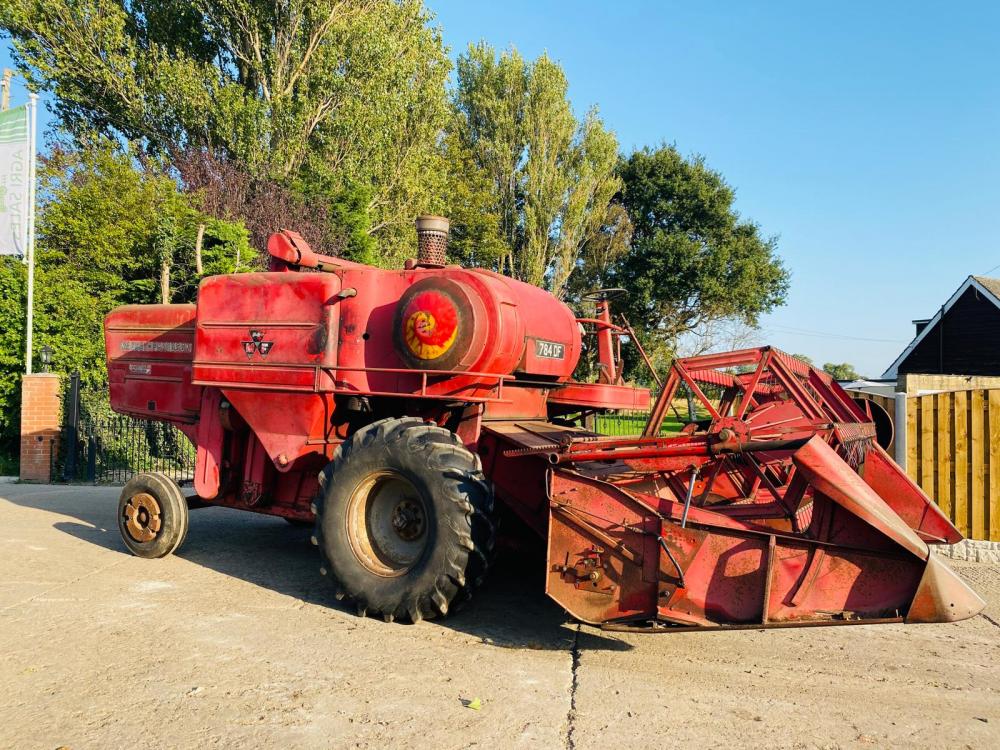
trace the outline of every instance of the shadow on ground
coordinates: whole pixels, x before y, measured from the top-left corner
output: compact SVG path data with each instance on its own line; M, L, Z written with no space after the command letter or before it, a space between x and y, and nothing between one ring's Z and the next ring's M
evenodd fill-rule
M310 542L310 529L292 526L279 518L222 508L203 508L192 511L188 535L176 556L220 573L311 603L354 614L352 606L335 599L331 584L319 574L319 555ZM433 621L432 625L466 633L496 647L559 650L577 648L624 651L632 646L584 625L577 634L575 622L544 594L544 551L520 548L516 554L500 554L496 565L471 602L447 619ZM54 528L79 539L125 555L129 554L122 545L115 519L118 488L60 488L47 492L4 492L5 499L18 505L71 516L78 520L54 522ZM403 624L388 624L384 627L410 627ZM80 498L67 500L79 491Z

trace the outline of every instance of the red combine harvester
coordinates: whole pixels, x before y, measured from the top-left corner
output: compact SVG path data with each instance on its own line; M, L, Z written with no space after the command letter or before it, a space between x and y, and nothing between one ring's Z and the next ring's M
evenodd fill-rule
M193 499L160 474L133 477L121 494L118 523L125 543L137 556L160 557L176 550L188 531L188 508L217 504L314 524L322 572L360 612L413 621L446 614L467 598L486 573L495 542L497 500L547 542L546 592L576 618L612 629L645 630L896 622L943 622L972 617L985 603L930 552L930 545L956 543L962 535L878 445L871 419L828 375L769 347L677 360L663 383L642 437L610 438L584 428L589 416L608 410L649 408L650 392L624 385L619 345L629 326L613 324L607 290L595 294L597 317L578 320L567 306L542 290L489 271L445 265L447 220L427 216L418 221L419 258L394 272L315 254L298 234L286 230L269 239L270 271L210 277L201 282L197 305L132 305L112 311L105 323L111 402L118 412L175 423L198 448ZM698 400L711 419L689 425L678 436L661 436L661 425L681 387ZM596 329L600 382L574 382L583 324Z

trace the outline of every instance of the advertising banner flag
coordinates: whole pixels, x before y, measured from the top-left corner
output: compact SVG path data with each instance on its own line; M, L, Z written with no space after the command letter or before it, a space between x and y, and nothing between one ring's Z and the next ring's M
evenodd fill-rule
M26 251L29 204L29 171L30 163L29 116L27 105L0 112L0 255L24 255Z

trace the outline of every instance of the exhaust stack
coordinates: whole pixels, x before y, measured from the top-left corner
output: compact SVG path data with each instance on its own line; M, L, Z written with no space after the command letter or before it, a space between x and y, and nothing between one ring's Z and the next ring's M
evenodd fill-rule
M418 217L415 221L418 241L417 265L423 267L442 267L446 265L446 256L450 224L448 218L432 215L424 215Z

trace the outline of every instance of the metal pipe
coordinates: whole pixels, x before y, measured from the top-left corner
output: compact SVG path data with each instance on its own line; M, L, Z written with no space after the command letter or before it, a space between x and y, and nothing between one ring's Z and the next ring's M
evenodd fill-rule
M683 570L673 555L662 536L658 536L657 538L661 547L677 571L679 588L686 589L686 587Z
M596 315L602 326L597 332L598 350L598 359L601 370L599 377L599 382L616 383L617 371L613 347L612 332L609 304L606 299L597 300Z
M548 460L555 465L574 462L593 461L605 461L696 456L708 457L724 453L742 453L746 452L791 450L803 446L810 438L804 437L786 440L737 442L726 443L718 442L713 444L706 441L676 445L653 445L630 449L628 444L614 446L606 449L575 452L549 453Z
M699 474L699 467L694 465L692 472L687 491L685 501L681 522L681 528L685 528L693 496L694 485Z
M707 456L711 454L706 443L688 444L676 446L661 446L631 450L627 448L615 448L585 452L549 453L549 463L556 464L587 461L606 461L654 458L660 458L694 456Z
M729 444L718 443L710 446L710 452L714 454L727 453L761 452L787 450L798 448L806 444L812 436L785 440L751 441L741 444L737 443Z
M29 145L27 209L25 260L27 264L26 320L25 369L26 374L32 374L33 356L33 324L35 253L35 202L37 106L38 94L31 92L29 96L28 110L29 116L29 126L28 141Z
M632 343L637 349L641 357L646 365L658 388L662 387L662 380L657 373L651 360L639 341L634 331L628 321L622 313L619 316L623 324L622 328L629 336Z

